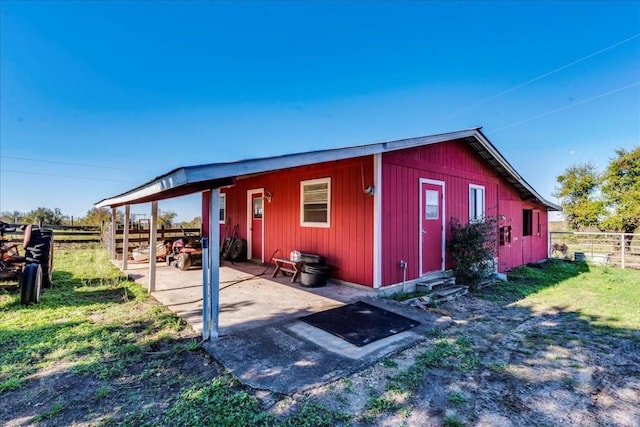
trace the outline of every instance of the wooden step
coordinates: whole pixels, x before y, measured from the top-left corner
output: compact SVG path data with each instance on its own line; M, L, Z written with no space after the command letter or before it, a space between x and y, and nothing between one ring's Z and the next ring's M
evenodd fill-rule
M437 277L439 278L434 278L426 280L421 281L416 284L416 291L421 292L427 292L435 290L441 288L450 286L455 285L455 277Z
M448 286L449 287L439 289L429 294L430 300L436 302L450 301L464 295L468 294L468 287L458 285Z

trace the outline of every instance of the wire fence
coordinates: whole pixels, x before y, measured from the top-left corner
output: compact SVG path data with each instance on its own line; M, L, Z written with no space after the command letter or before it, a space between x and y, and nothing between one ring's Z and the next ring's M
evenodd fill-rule
M550 233L550 257L574 259L578 261L587 261L594 264L624 268L640 269L640 234L604 232L573 232L555 231Z

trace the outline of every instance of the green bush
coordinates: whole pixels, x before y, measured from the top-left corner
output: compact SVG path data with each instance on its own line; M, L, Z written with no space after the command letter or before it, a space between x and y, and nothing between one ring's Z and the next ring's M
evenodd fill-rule
M482 222L478 222L463 224L456 218L452 218L451 225L452 237L448 243L449 249L455 261L454 273L458 284L469 286L474 289L490 277L494 270L493 260L496 253L497 235L497 218L487 218Z

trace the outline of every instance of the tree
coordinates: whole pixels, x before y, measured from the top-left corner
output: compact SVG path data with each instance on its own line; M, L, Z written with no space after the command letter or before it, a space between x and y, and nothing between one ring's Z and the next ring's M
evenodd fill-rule
M640 145L630 152L623 149L616 150L616 157L611 160L603 176L602 183L602 194L608 209L608 214L603 224L609 229L626 233L633 233L640 225Z
M640 145L631 150L619 149L615 151L616 156L611 159L604 173L600 174L593 164L587 164L575 165L568 167L564 174L557 177L557 182L561 185L556 190L555 195L560 198L564 213L568 223L575 229L586 227L597 227L602 230L630 233L634 233L640 226Z
M100 226L111 221L111 211L106 208L95 208L95 207L87 211L86 216L77 222L81 223L85 225Z
M596 167L591 163L570 165L563 174L557 177L557 181L560 185L553 194L560 199L566 221L573 229L578 230L598 226L605 212L604 208L604 204L599 198L599 186L601 179Z
M190 221L182 221L180 225L184 228L200 228L202 224L202 220L200 216L196 216Z
M159 210L158 217L158 226L161 228L171 228L172 226L172 221L176 218L177 214L175 212L171 211L165 211Z
M28 223L37 224L41 222L47 225L60 225L64 222L65 217L62 212L59 208L54 208L53 210L48 208L38 207L38 208L27 213L24 221Z
M630 152L623 149L616 150L616 157L611 160L603 176L602 183L602 194L608 209L608 214L603 223L603 227L607 229L630 234L635 232L640 226L640 145ZM625 240L625 247L630 248L633 235L626 235Z
M14 223L16 224L24 222L24 219L26 215L25 213L17 211L5 211L0 213L0 221L2 221L8 223Z

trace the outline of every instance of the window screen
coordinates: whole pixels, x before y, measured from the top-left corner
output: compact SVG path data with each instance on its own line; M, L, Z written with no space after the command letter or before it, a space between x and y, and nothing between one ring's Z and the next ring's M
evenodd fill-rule
M306 226L328 227L330 215L330 178L326 178L317 180L301 181L301 225Z

